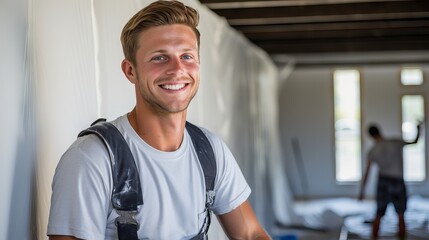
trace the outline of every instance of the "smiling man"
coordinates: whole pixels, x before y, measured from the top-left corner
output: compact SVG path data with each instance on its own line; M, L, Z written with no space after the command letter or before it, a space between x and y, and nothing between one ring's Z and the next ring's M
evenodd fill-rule
M187 108L198 89L200 78L199 42L200 36L197 28L199 16L196 10L177 1L157 1L138 12L128 22L123 29L121 37L125 57L121 66L126 77L135 86L136 102L134 109L111 122L124 138L134 158L141 185L136 191L142 193L142 200L137 209L125 217L115 207L117 202L113 200L115 164L111 164L110 150L100 138L92 134L79 137L63 155L57 167L54 178L48 232L51 240L66 239L129 239L126 234L136 232L135 239L206 239L211 212L216 214L225 232L230 239L271 239L260 225L250 205L247 200L251 191L229 149L220 138L206 129L197 127L203 135L196 139L187 127L186 116ZM215 169L213 190L207 191L207 176L201 161L201 152L212 152L214 157L208 165ZM206 138L208 144L202 150L194 143ZM122 220L127 223L131 222L132 229L122 229ZM127 181L125 190L134 189Z

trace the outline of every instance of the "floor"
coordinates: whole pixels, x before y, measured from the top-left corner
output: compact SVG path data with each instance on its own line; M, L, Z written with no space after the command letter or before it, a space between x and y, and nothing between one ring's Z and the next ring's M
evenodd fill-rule
M335 198L331 199L327 199L295 202L294 206L295 212L304 220L300 226L287 226L280 224L272 230L273 240L347 240L370 239L371 225L376 206L374 201L359 201L355 199L347 198ZM407 211L405 215L407 226L407 240L429 240L429 199L416 196L409 197ZM389 206L385 216L382 220L380 228L380 236L379 240L396 240L397 224L397 218L393 206Z

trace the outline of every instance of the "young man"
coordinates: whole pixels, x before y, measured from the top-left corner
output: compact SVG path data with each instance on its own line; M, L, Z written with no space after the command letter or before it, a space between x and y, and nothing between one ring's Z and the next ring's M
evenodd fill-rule
M368 130L370 136L374 139L375 143L368 154L368 164L362 182L359 196L359 200L363 200L365 186L372 163L377 164L379 169L377 191L377 209L376 216L373 222L372 235L373 239L377 239L379 230L380 222L386 211L387 205L392 201L398 216L398 236L401 240L405 238L406 229L404 216L407 200L406 189L403 177L403 146L409 144L416 144L420 135L420 123L417 127L417 134L415 140L411 142L406 142L401 139L385 139L378 128L374 125L370 126Z
M135 159L140 176L144 203L139 209L135 218L138 223L138 239L190 239L196 236L204 224L205 218L205 189L204 176L189 134L185 128L187 107L197 91L200 79L199 34L197 28L199 16L196 10L177 1L159 1L151 4L134 15L124 27L121 37L125 58L122 63L122 70L130 82L135 85L136 105L132 111L118 118L112 122L125 138ZM51 240L68 239L117 239L115 220L118 216L111 203L112 185L111 167L108 152L100 139L93 135L87 135L77 139L61 158L54 177L48 232ZM268 235L260 225L247 199L250 194L250 189L229 149L219 138L209 131L202 129L210 142L215 154L217 170L214 188L215 200L212 208L228 237L232 239L269 239Z

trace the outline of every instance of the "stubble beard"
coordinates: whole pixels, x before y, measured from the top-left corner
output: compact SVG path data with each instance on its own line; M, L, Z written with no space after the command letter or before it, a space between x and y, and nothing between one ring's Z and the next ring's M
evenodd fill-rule
M182 112L187 110L191 101L192 101L196 94L198 90L198 86L192 94L188 101L186 102L185 106L177 108L168 104L164 102L160 99L155 97L146 96L144 93L143 89L139 83L140 93L141 97L146 104L146 105L150 107L151 111L162 114L173 114Z

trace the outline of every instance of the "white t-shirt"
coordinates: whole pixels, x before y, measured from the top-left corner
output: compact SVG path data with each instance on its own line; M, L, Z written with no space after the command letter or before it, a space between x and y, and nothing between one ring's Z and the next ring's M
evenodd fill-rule
M175 152L162 152L145 143L137 134L131 126L125 114L112 122L124 136L134 156L139 173L142 186L144 204L140 208L136 218L140 225L138 232L139 239L189 239L198 234L204 221L205 191L204 175L190 137L186 131L181 146ZM71 235L78 238L95 240L102 239L117 239L117 231L114 221L118 217L111 204L112 182L110 160L106 148L98 137L92 134L77 139L63 155L56 169L52 187L51 207L47 235ZM215 201L213 207L214 214L218 215L227 213L239 206L249 197L251 191L231 152L222 140L206 129L202 129L207 136L213 148L217 165L217 174L215 182Z
M376 143L372 148L368 154L368 160L372 161L378 165L379 170L379 174L385 176L399 178L403 178L403 147L407 144L403 140L395 139L385 139Z

